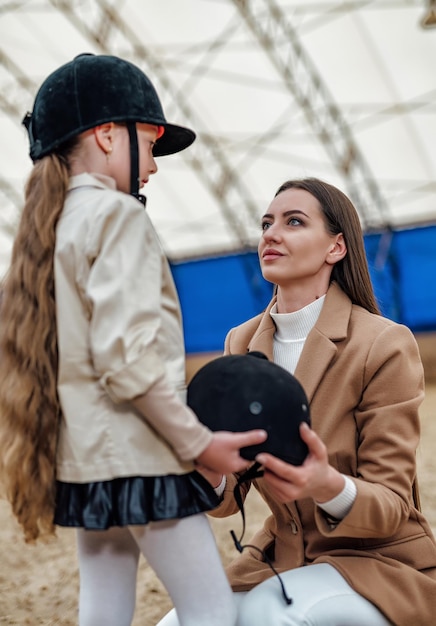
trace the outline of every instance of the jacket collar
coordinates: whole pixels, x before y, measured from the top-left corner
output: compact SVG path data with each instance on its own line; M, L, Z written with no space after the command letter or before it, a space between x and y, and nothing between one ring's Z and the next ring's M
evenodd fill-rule
M81 187L89 186L105 189L103 188L108 188L116 190L116 181L111 177L96 173L89 173L85 172L71 177L69 183L69 191Z
M337 353L337 343L344 340L347 336L347 332L352 308L352 303L348 297L334 281L329 287L324 304L319 317L314 327L309 334L307 338L295 372L295 376L303 386L310 401L327 368ZM249 351L257 350L263 352L269 359L273 361L273 337L275 330L275 326L269 312L276 301L275 296L268 306L248 346Z

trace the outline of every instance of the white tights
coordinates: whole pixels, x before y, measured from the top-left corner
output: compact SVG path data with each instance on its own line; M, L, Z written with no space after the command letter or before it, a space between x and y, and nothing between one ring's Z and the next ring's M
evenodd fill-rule
M78 528L77 537L80 578L79 626L131 626L135 607L137 569L141 552L166 588L177 610L180 626L234 626L236 619L236 611L233 596L223 570L216 544L206 516L200 514L182 519L151 523L145 526L135 526L124 528L115 527L105 531L90 531Z

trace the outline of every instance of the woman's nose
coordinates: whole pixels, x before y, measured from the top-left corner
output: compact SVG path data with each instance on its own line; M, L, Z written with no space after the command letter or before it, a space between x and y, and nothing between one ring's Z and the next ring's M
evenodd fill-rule
M274 225L270 225L268 228L263 231L263 237L265 241L277 241L280 237L278 229Z

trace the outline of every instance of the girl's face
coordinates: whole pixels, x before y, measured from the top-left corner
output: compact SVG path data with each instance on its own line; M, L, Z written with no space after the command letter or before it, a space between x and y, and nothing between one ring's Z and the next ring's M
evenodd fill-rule
M292 188L282 192L274 198L262 220L262 234L258 247L258 251L262 272L265 279L282 287L297 286L313 290L322 295L327 289L334 264L345 256L346 249L342 233L335 235L328 234L320 205L315 197L305 190Z
M113 125L113 142L112 151L108 159L109 169L108 174L114 178L117 185L117 189L126 193L130 193L130 143L128 131L126 127L122 125ZM149 176L157 172L157 166L154 159L152 151L158 135L158 127L154 125L143 123L136 123L137 128L139 159L139 174L138 189L142 187L148 182Z

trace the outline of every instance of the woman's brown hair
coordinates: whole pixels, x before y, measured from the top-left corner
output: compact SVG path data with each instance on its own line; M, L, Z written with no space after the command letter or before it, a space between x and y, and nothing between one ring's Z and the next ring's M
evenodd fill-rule
M363 239L362 229L357 211L348 197L336 187L316 178L306 178L287 181L280 186L275 195L276 196L289 189L294 188L305 190L317 199L320 205L328 232L333 235L342 233L347 247L347 254L342 260L335 264L331 277L331 281L336 281L353 303L361 306L372 313L381 314L374 293L370 277Z
M61 411L57 394L57 366L58 362L53 264L55 245L56 225L63 208L69 180L67 157L75 146L73 141L56 154L50 154L35 163L25 188L25 202L13 248L10 267L1 287L2 293L0 316L0 477L5 494L11 504L13 512L23 529L26 541L32 541L42 536L54 533L53 519L55 496L56 449Z

